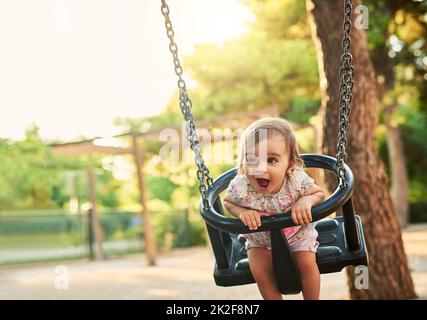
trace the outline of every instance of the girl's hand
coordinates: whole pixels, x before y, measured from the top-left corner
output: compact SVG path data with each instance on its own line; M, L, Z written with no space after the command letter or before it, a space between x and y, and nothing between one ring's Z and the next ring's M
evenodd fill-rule
M257 230L260 225L261 227L261 216L269 216L269 214L255 210L247 210L239 214L240 221L241 220L247 227L248 225L249 230Z
M309 198L305 197L300 197L295 203L292 207L291 216L294 223L298 225L302 225L311 223L312 219L311 213L312 203Z

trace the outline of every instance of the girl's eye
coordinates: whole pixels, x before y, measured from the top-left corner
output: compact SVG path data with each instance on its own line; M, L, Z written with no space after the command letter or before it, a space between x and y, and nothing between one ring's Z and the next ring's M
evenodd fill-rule
M267 159L268 163L270 164L274 164L278 162L277 159L271 157Z

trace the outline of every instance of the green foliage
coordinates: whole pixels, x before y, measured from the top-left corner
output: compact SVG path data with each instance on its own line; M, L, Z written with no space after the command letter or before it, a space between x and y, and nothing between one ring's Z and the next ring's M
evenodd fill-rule
M401 131L405 144L405 152L407 159L409 176L412 181L423 181L426 186L427 184L427 150L425 142L427 141L427 115L407 108L405 110L406 122L401 125Z
M115 118L113 122L117 127L122 128L123 132L128 133L134 132L141 133L145 133L149 131L153 131L161 129L167 127L179 126L181 122L177 114L177 110L173 113L166 113L162 114L162 117L157 116L153 116L140 118L131 118L127 117L121 118Z
M425 223L427 220L427 202L418 202L414 203L410 203L410 207L409 208L410 214L409 219L410 223Z
M0 139L0 210L13 207L18 208L32 207L37 208L45 207L51 205L50 193L54 185L58 175L55 165L53 165L53 158L47 147L41 141L38 134L38 130L34 125L27 130L25 140L16 142L5 139Z
M191 92L193 104L198 106L194 111L196 115L206 118L216 117L218 114L231 113L244 110L252 110L271 105L276 105L282 113L288 111L294 99L302 97L307 99L318 96L318 79L316 59L314 49L310 39L279 40L266 38L252 33L241 39L231 41L220 47L209 45L198 46L193 55L185 59L193 77L197 82L199 86Z
M108 213L100 214L100 218L103 232L104 240L120 240L126 238L142 238L142 227L138 224L139 220L138 215L134 213L126 213L122 212L120 213Z
M306 9L304 1L290 0L242 0L249 6L256 17L256 21L254 22L253 29L264 34L270 38L281 39L310 38L310 31L306 22Z
M105 170L100 170L100 171L96 178L96 189L98 200L101 206L105 207L116 208L120 206L120 200L118 197L118 191L121 187L121 182L114 179L112 172Z
M295 97L292 102L290 110L285 114L281 115L289 120L295 122L309 123L310 118L318 111L320 104L320 98L315 99L307 97Z
M78 195L80 202L88 202L88 193L86 167L94 165L96 168L96 188L99 204L104 207L117 207L121 204L116 193L121 187L121 183L113 178L111 171L103 169L100 159L95 159L90 165L84 157L62 156L52 154L49 147L41 140L37 127L32 125L26 131L25 139L21 141L13 141L6 139L0 139L0 210L11 209L63 208L70 199L70 189L68 177L71 172L77 173Z
M399 0L395 1L377 0L368 3L369 11L369 28L367 32L371 56L376 73L380 76L380 84L383 88L383 106L393 105L397 107L391 118L391 125L399 126L404 147L410 184L410 218L411 222L420 221L426 215L421 212L426 208L425 201L427 194L426 190L427 180L427 146L425 142L427 138L427 80L427 66L425 62L427 58L427 1L411 1ZM387 173L390 174L390 168L387 147L387 141L384 129L380 125L378 140L381 155L386 164Z
M113 208L118 207L122 204L118 196L119 190L123 187L121 181L115 180L111 172L99 167L94 170L95 176L95 190L97 198L98 205L102 207L109 208ZM77 182L77 196L79 203L85 203L90 202L88 180L86 171L77 172L76 180ZM69 201L69 190L66 190L68 196L67 198Z
M190 96L195 107L193 111L197 119L208 119L213 118L220 114L225 114L245 110L252 110L272 105L276 105L279 109L280 113L285 114L293 107L292 117L298 122L306 122L308 117L316 112L317 108L308 108L303 111L310 111L309 116L298 117L304 113L294 110L299 107L302 100L319 100L317 62L306 18L305 2L297 0L247 0L242 2L247 4L254 14L256 18L249 32L242 37L228 41L220 46L216 46L208 44L197 46L194 54L184 57L184 69L198 85L190 91ZM176 95L170 102L162 117L182 117L177 110L178 103Z
M185 213L189 211L182 211L175 210L175 211L153 213L153 223L156 236L157 247L161 248L180 247L199 245L203 245L206 240L205 233L204 220L198 215L198 211L192 214Z
M176 183L171 182L171 180L165 177L149 175L146 176L146 182L149 187L149 191L150 197L161 200L165 202L170 203L172 198L172 194L177 187Z

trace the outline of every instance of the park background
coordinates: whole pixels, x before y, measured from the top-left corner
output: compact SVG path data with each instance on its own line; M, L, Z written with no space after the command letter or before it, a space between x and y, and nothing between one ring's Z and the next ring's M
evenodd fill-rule
M168 271L161 269L161 259L172 265L183 260L185 270L197 264L184 257L193 256L205 261L210 269L203 269L208 274L213 266L203 220L198 213L199 198L195 166L190 162L166 164L158 155L165 142L158 139L162 129L175 128L180 132L182 117L179 110L176 83L159 1L21 1L0 1L0 38L3 48L0 52L0 104L2 113L0 127L0 278L13 289L10 294L3 292L1 298L60 298L63 293L53 287L54 266L81 263L80 268L109 268L101 262L124 263L124 268L159 268L154 272L159 279ZM170 2L172 20L197 123L212 133L243 128L256 118L268 115L281 116L291 121L296 129L301 151L322 153L322 93L316 49L307 12L309 5L317 1L281 0L211 1L182 0ZM372 1L362 3L368 8L367 46L378 87L377 123L375 124L376 146L384 166L396 218L402 229L414 285L421 297L427 297L426 253L421 250L426 241L427 203L427 69L426 39L427 1ZM167 279L153 295L144 294L144 279L136 295L126 295L126 290L111 289L108 294L89 297L75 291L72 298L197 298L198 292L191 296L191 282L168 296ZM234 162L214 163L212 153L224 153L230 141L223 141L216 151L203 149L213 178L234 166ZM31 292L36 272L50 271L45 290ZM372 295L359 298L396 298L408 296L386 296L375 288L375 282ZM151 231L154 249L147 253L147 230ZM327 1L337 7L331 14L341 17L340 1ZM97 284L96 275L79 276ZM332 50L340 51L339 37L336 42ZM139 274L137 269L135 277L150 277L150 273ZM249 286L252 296L256 297L256 287ZM366 66L357 62L356 73ZM215 297L215 288L204 298ZM402 236L399 229L389 238ZM27 280L20 278L19 272L26 274ZM354 104L352 112L357 113L359 108Z

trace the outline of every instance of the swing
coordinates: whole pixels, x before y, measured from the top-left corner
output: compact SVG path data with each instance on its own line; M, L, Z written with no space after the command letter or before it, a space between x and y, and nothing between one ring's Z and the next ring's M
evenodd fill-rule
M164 16L167 35L170 41L169 48L173 56L175 72L178 77L178 86L180 94L180 107L186 122L186 136L195 155L201 198L200 212L206 223L208 233L215 258L214 277L216 284L220 286L232 286L248 284L255 282L250 270L245 245L246 239L238 235L270 230L273 268L279 290L283 294L298 294L302 288L299 274L288 243L281 230L287 227L295 226L290 215L281 214L270 217L263 217L261 226L256 230L249 230L240 220L227 218L224 213L219 194L225 190L237 172L236 168L229 170L213 181L201 155L195 125L191 111L192 103L186 91L186 84L182 78L183 70L179 59L177 46L174 40L174 34L166 0L162 0L161 12ZM344 30L342 43L343 47L342 62L340 70L339 103L339 129L337 158L316 154L301 154L305 167L326 169L337 175L338 187L326 200L312 208L312 222L319 221L316 225L319 245L316 255L316 260L320 273L340 272L346 266L368 265L367 251L360 217L355 214L351 197L353 192L355 183L353 173L345 162L347 130L352 93L354 70L351 64L352 57L349 51L351 41L350 36L352 0L344 0ZM343 216L322 220L334 212L340 212Z

